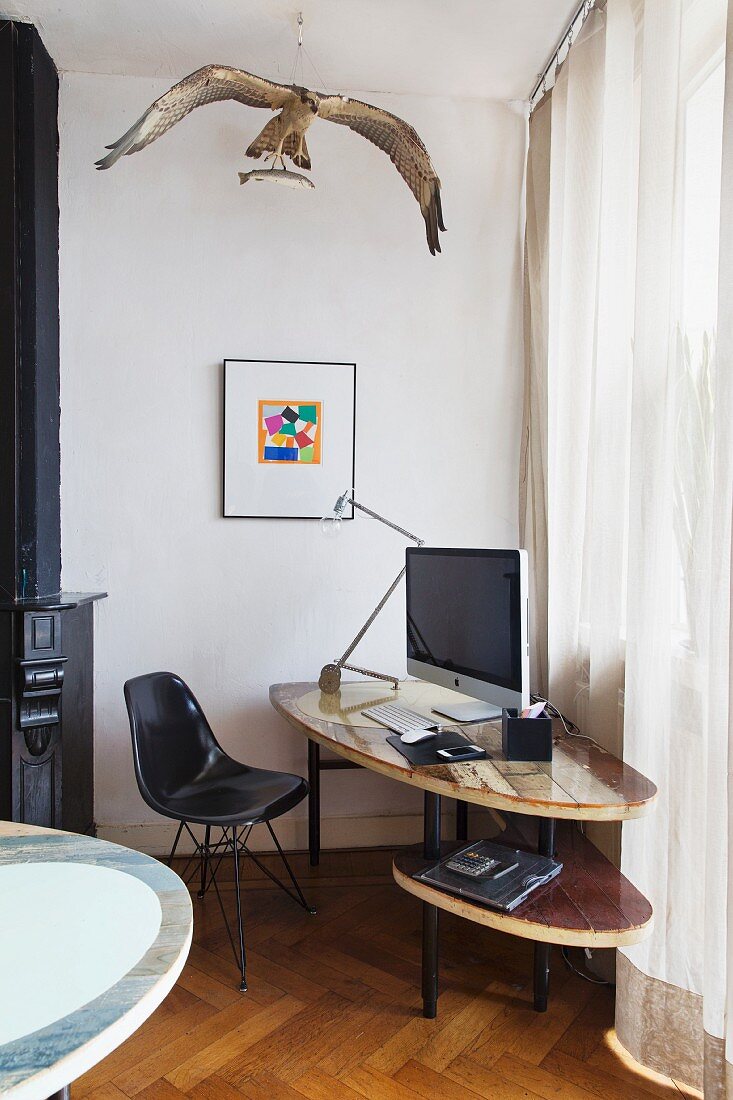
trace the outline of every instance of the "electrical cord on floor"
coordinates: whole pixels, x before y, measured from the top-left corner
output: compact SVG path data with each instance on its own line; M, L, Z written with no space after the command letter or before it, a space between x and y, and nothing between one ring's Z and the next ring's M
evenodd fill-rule
M615 984L609 981L593 977L575 967L570 960L567 947L563 946L561 949L561 954L564 961L568 968L578 977L592 984L607 986L611 986Z

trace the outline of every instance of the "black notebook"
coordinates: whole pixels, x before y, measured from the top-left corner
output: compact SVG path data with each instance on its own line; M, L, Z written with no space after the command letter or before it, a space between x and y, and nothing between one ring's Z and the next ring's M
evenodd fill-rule
M451 763L437 755L437 750L469 745L472 743L459 732L445 731L423 741L412 744L404 744L397 733L386 738L387 742L406 758L412 766L426 766ZM484 753L484 757L474 757L475 760L485 758L489 754Z
M510 912L523 902L534 890L555 878L562 871L563 864L547 857L487 841L478 841L450 854L414 877L450 893L458 895L505 912ZM499 860L505 865L508 857L517 863L516 867L497 876L475 879L448 869L444 865L463 851L471 851Z

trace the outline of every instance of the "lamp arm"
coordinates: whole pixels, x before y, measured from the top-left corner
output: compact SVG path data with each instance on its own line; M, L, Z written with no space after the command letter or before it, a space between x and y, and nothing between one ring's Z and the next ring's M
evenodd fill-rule
M341 657L336 663L337 667L342 667L385 605L387 601L399 584L406 571L406 566L403 566L399 573L349 646Z
M347 664L348 658L359 643L399 584L406 572L405 564L342 656L335 662L324 665L319 678L319 686L326 695L333 695L338 692L341 681L341 669L346 668L366 676L392 682L396 691L398 686L397 678ZM338 499L334 508L335 518L340 521L347 502L351 506L390 528L422 548L424 540L356 501L353 488L344 492Z
M413 534L377 513L358 502L351 495L347 499L349 504L373 518L408 538L419 546L424 545L424 541Z

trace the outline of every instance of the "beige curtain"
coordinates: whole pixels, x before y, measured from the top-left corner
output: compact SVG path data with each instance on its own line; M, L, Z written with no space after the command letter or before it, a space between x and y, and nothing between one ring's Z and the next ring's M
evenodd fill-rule
M531 118L526 177L526 216L524 294L525 379L520 482L520 538L530 557L530 606L535 610L529 621L530 646L530 664L533 690L544 695L548 690L547 663L547 543L546 491L547 487L547 379L548 342L547 338L549 194L551 102L549 98L536 108Z
M709 1096L726 1096L726 1072L730 1072L725 1022L733 985L727 960L733 956L727 925L729 807L731 515L733 489L733 64L724 69L726 0L610 0L591 16L559 73L555 86L531 117L527 187L527 385L520 521L536 570L537 631L533 642L539 686L588 733L656 781L661 791L656 815L625 826L620 852L618 830L596 829L594 839L654 902L656 929L647 941L618 955L617 1031L635 1058L664 1073L704 1088Z

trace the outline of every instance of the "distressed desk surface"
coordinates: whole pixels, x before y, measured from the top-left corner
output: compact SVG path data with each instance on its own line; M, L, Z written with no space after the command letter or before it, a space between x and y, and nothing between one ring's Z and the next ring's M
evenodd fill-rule
M648 814L657 795L655 784L586 737L568 737L559 725L551 762L509 762L502 756L500 721L474 724L462 728L472 741L485 748L493 759L415 768L385 741L388 731L361 715L361 710L380 702L398 702L426 714L449 695L455 700L457 694L419 681L404 681L396 693L384 684L366 681L343 684L337 696L322 695L316 684L307 682L275 684L270 687L270 700L275 709L296 729L335 753L365 767L432 792L495 809L531 815L580 820L626 820Z
M48 985L29 963L27 986L17 976L12 989L4 988L0 973L0 1033L13 1037L0 1043L0 1095L15 1100L39 1100L66 1087L123 1042L149 1016L172 988L188 955L192 932L192 907L187 889L175 873L151 857L91 837L0 821L0 889L4 882L14 892L0 908L0 936L7 949L42 956L48 969ZM86 918L101 953L96 978L105 986L110 958L126 936L134 942L123 962L116 980L83 1003L95 974L95 959L81 956L79 949L80 927ZM133 916L103 912L104 928L92 928L96 918L95 896L101 903L106 888L114 890L119 901L129 894ZM75 910L65 878L84 887L89 907L87 913L81 898ZM124 923L147 911L147 929L135 939ZM77 954L63 956L64 933L67 923ZM18 1012L25 1021L42 1020L43 1024L18 1035ZM66 1014L55 1017L53 1004L67 1004Z
M393 875L398 885L421 900L475 922L533 941L591 948L610 948L630 945L642 941L651 930L653 913L651 903L570 822L558 824L556 856L564 865L558 877L536 891L512 912L505 913L474 902L467 898L447 893L415 877L436 861L423 858L421 847L408 848L397 853L393 863ZM499 843L529 851L536 851L536 841L530 839L515 825L511 825L496 839ZM441 854L445 855L463 845L450 841L442 846Z

